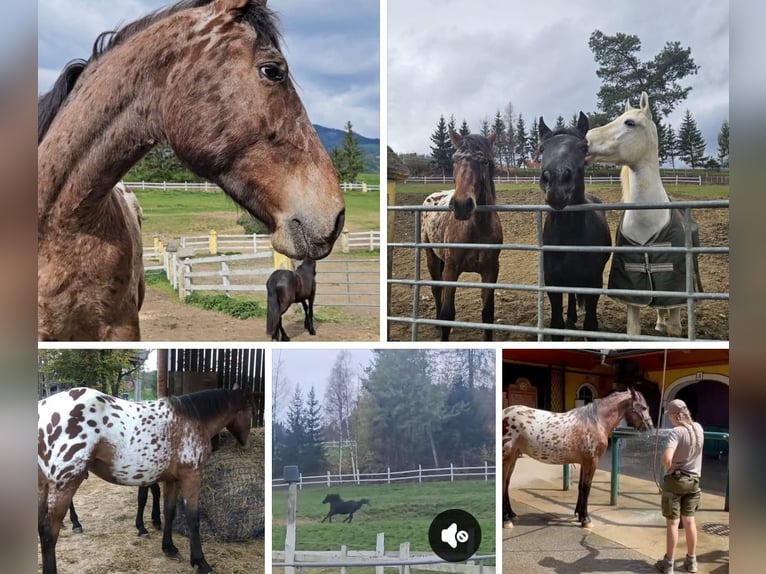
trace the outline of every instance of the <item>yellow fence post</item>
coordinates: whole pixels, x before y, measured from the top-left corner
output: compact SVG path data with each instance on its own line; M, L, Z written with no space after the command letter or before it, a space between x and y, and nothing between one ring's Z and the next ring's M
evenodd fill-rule
M215 230L211 230L209 236L209 250L211 255L215 255L218 253L217 238L217 233Z
M349 240L349 230L346 228L344 228L341 235L341 249L342 253L350 253Z
M280 269L292 270L293 272L295 269L295 262L291 259L283 254L279 253L272 247L273 259L273 265L275 270Z
M367 193L368 191L368 187L366 183L367 182L362 182L362 193Z

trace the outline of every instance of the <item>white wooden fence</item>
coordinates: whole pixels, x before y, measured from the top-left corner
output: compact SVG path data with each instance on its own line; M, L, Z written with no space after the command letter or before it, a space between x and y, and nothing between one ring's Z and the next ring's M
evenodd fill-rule
M385 533L377 533L375 550L350 550L343 544L339 551L294 551L291 561L287 562L286 551L272 550L272 569L281 568L293 568L300 573L306 568L339 568L340 574L345 574L348 569L359 567L375 567L377 574L392 570L407 573L414 569L436 572L445 572L463 574L494 574L496 570L495 566L488 566L483 562L495 560L495 555L480 555L471 557L468 562L478 562L478 564L464 563L448 563L433 553L411 551L409 542L400 543L398 551L385 551Z
M440 177L428 177L424 176L416 177L409 177L403 182L406 184L427 184L431 183L450 184L454 184L453 177L445 175ZM526 183L537 184L539 181L539 175L522 176L514 175L512 176L499 176L494 179L495 183ZM661 177L663 183L680 185L681 184L703 185L703 176L690 177L675 176ZM620 179L619 175L611 176L589 176L585 175L585 183L590 184L599 183L620 184Z
M140 189L143 190L149 189L195 191L214 192L222 191L220 187L207 181L203 182L123 182L126 186L132 190ZM359 191L363 193L370 191L380 191L380 185L355 182L343 182L340 187L344 192L353 191Z
M345 474L331 474L329 470L325 475L304 476L299 474L298 487L314 485L332 486L367 483L376 483L391 484L395 482L408 481L420 483L434 481L453 481L461 479L471 479L482 478L486 481L495 478L496 466L485 461L483 466L458 467L451 464L447 467L437 468L423 468L420 464L417 469L401 471L391 471L389 467L384 472ZM288 484L281 478L272 480L272 487L284 487Z

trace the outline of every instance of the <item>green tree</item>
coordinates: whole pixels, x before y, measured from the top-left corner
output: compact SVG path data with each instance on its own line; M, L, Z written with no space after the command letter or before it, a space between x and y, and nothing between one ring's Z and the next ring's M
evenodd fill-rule
M497 110L493 123L492 130L496 135L495 139L494 150L497 165L506 165L506 160L505 147L504 143L507 136L506 129L506 125L502 116L499 110Z
M535 161L540 161L539 144L538 121L537 117L533 117L533 121L528 138L528 144L529 148L530 158Z
M458 132L461 136L465 136L470 134L471 132L469 127L465 119L463 119L463 120L460 127Z
M701 167L705 160L704 154L706 146L701 132L698 127L690 111L687 109L680 125L677 138L678 157L692 168Z
M300 388L297 384L295 390L287 411L284 436L279 449L279 457L283 464L290 465L300 465L303 458L305 446L307 444L306 421L306 413L305 408L301 394Z
M437 167L441 169L443 175L451 172L452 163L451 144L446 123L443 115L441 115L439 121L435 130L430 137L432 143L431 148L431 156Z
M564 128L566 125L564 118L561 114L557 118L553 128L553 130Z
M610 36L596 29L590 36L588 44L592 52L598 68L596 73L603 83L597 94L598 108L606 117L614 118L623 111L625 100L635 100L643 90L649 94L653 112L658 111L663 118L669 116L681 101L685 100L692 88L690 86L682 87L681 83L687 76L696 74L699 67L692 58L690 48L682 48L679 42L667 42L662 50L649 61L640 61L641 42L638 36L620 33ZM654 112L655 117L658 122L660 117Z
M364 158L356 137L352 129L352 125L349 120L346 125L346 129L341 147L333 149L330 156L338 178L342 182L353 182L356 178L364 169Z
M660 163L663 164L670 162L673 168L676 151L676 137L675 132L669 123L657 123L658 143L658 155Z
M40 351L39 371L49 380L74 386L85 386L97 389L104 393L119 397L122 383L132 376L138 376L149 352L132 349L128 350L108 349L51 349Z
M179 160L171 148L164 146L158 146L153 149L126 174L125 181L168 182L199 182L204 180L195 174Z
M522 114L520 113L517 119L516 130L516 141L517 145L516 149L516 153L518 157L519 165L521 165L524 160L528 158L528 135Z
M485 137L488 137L491 131L489 122L487 118L486 117L482 119L480 130L481 135Z
M323 445L322 428L322 413L320 404L316 397L313 385L308 394L305 406L305 421L304 426L305 442L300 463L302 470L305 474L317 474L327 470L327 462Z
M718 149L718 161L722 168L729 168L729 124L728 120L724 120L717 137Z

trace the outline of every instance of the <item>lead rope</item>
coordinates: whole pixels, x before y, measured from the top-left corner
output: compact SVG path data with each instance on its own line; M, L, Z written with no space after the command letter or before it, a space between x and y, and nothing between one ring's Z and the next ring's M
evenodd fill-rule
M667 347L664 351L662 385L660 400L660 407L658 413L658 418L657 423L655 426L655 441L653 457L653 478L660 494L662 490L658 480L657 469L658 461L657 457L660 432L660 423L662 419L662 415L664 410L664 398L667 362Z

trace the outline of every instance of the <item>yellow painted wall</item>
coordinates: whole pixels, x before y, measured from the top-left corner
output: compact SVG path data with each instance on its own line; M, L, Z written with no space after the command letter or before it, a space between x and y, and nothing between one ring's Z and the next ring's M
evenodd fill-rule
M595 387L596 391L596 398L606 395L611 389L610 382L605 380L601 375L567 371L565 375L565 410L569 410L575 407L575 403L577 391L580 386L585 383L589 383Z
M695 375L696 373L701 372L708 374L717 374L729 377L730 371L728 363L719 365L706 365L703 367L695 367L679 369L669 369L665 374L665 388L667 389L674 382L682 378ZM647 371L646 377L657 383L660 390L662 389L663 372L660 370L658 371Z

